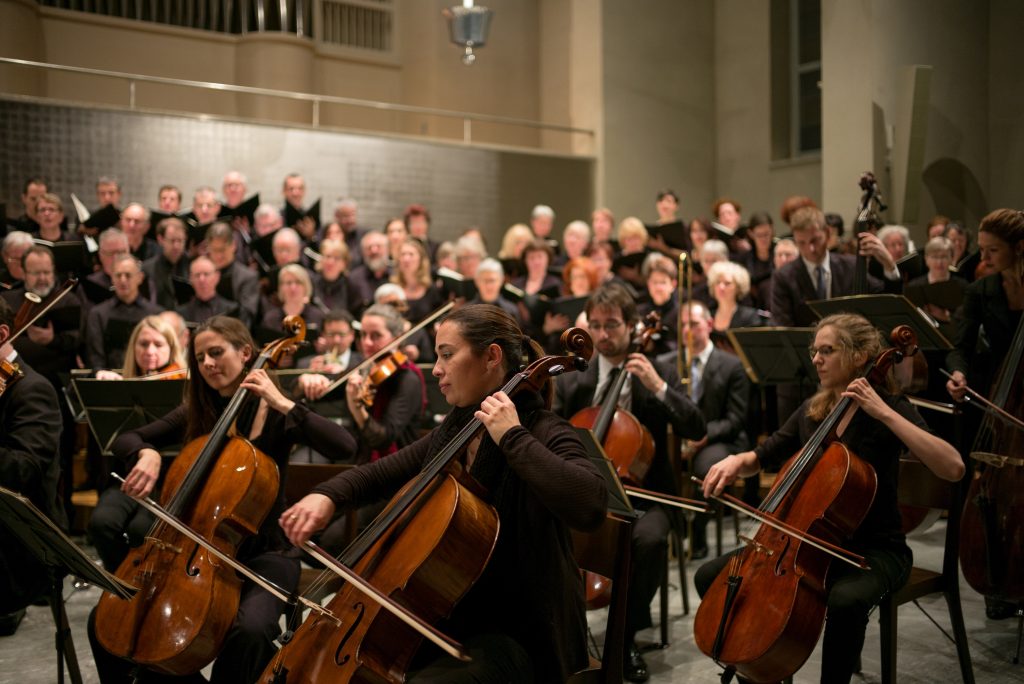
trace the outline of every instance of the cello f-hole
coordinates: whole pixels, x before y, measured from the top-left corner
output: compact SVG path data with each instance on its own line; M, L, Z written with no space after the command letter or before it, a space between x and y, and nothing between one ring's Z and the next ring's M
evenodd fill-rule
M197 553L198 553L200 546L196 543L186 563L186 575L190 577L195 577L199 575L200 571L194 562Z
M785 544L778 557L775 564L774 573L775 575L780 577L786 574L786 571L783 566L783 562L786 558L791 545L791 537L784 535Z
M363 602L358 602L353 606L357 612L357 616L348 629L342 638L336 650L334 658L336 665L343 666L349 661L350 655L346 654L342 657L342 652L346 644L356 628L360 623L365 613L365 606Z

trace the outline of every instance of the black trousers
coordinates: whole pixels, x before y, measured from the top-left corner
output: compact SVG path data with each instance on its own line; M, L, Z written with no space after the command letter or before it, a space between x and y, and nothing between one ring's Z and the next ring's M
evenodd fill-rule
M445 654L417 671L411 672L407 681L411 684L533 684L535 680L530 656L522 646L509 636L497 634L484 634L464 639L463 644L473 660L465 663Z
M701 449L693 458L693 474L702 479L706 477L711 467L731 454L739 453L745 450L742 445L731 443L716 442L708 445ZM707 546L706 533L706 528L710 515L705 513L699 513L694 516L692 527L693 535L691 542L691 549L703 548ZM695 488L694 497L699 500L705 499L699 488Z
M822 667L820 680L822 684L845 684L851 680L863 646L870 611L888 594L898 589L907 581L912 563L912 552L907 546L900 549L875 549L863 552L871 570L862 570L836 560L829 567L827 610L822 649ZM736 551L705 563L695 572L694 582L699 595L703 596Z
M627 597L625 647L629 648L636 632L652 626L650 604L659 588L666 568L667 540L671 523L665 508L655 505L645 511L641 517L635 522L632 533L632 539L630 580Z
M118 485L104 489L89 520L88 531L106 570L112 573L116 571L127 555L129 550L141 544L156 518L145 509L133 498L123 493Z
M238 612L220 653L214 662L211 682L223 684L242 684L256 681L277 651L275 640L280 633L279 619L285 607L284 603L247 579L243 584ZM244 562L250 569L289 592L293 592L298 585L300 570L299 561L275 553L265 553ZM95 609L89 616L88 634L100 681L104 684L119 684L132 682L135 665L129 661L113 656L102 648L95 637ZM143 670L138 673L138 681L147 684L206 682L201 674L178 677Z

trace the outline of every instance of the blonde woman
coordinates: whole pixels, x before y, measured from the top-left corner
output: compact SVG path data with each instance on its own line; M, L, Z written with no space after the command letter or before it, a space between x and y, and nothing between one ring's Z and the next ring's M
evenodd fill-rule
M325 312L320 308L311 304L314 292L311 278L308 271L300 264L289 264L281 268L278 277L277 295L281 304L268 310L263 317L262 326L269 330L279 330L286 316L297 315L302 317L308 327L320 328Z
M150 315L141 320L134 329L129 339L126 352L124 365L121 371L98 370L95 378L103 380L116 380L161 374L162 378L179 378L184 377L186 366L178 336L172 326L159 315Z
M400 247L398 253L397 268L390 278L391 283L399 285L404 292L407 306L405 317L415 325L443 304L443 296L440 290L434 286L431 276L431 266L426 247L417 238L409 238Z

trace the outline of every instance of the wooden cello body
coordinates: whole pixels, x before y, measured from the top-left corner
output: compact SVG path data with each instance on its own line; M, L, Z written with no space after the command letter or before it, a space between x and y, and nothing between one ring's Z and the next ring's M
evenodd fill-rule
M158 671L176 675L195 674L216 657L238 611L241 581L234 570L166 523L158 521L150 530L143 544L130 552L117 570L117 576L140 589L128 602L109 594L102 594L95 613L95 637L107 652ZM245 538L257 532L276 500L280 479L276 463L245 439L228 434L249 393L239 388L209 435L191 441L176 458L167 474L161 497L163 508L231 558ZM255 370L276 359L305 335L305 325L300 317L290 317L284 322L292 335L265 346L252 366Z
M1007 601L1024 601L1024 432L987 412L970 454L974 467L961 519L960 553L961 569L969 585L983 595ZM1024 316L1022 316L990 398L993 404L1014 416L1024 416Z

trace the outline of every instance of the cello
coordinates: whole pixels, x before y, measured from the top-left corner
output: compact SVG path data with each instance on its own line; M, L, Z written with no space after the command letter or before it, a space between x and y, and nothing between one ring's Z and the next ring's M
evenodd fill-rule
M618 399L628 374L623 368L606 387L602 404L580 410L569 420L573 426L591 429L608 457L615 464L617 476L626 484L637 486L642 484L653 460L655 452L653 438L649 430L632 414L618 407ZM642 327L632 340L628 353L639 352L660 328L660 315L652 311L646 318Z
M96 609L95 626L97 640L109 653L163 673L182 675L196 673L216 657L238 610L242 582L235 570L188 536L161 520L154 524L142 545L131 550L116 572L119 578L141 589L129 602L109 594L102 595ZM167 472L161 498L162 506L191 530L233 557L245 537L256 533L276 500L280 477L275 463L247 440L230 432L249 391L239 388L209 435L197 438L184 447ZM295 315L284 320L288 335L264 347L253 364L252 371L278 361L291 347L305 339L305 323Z
M863 568L865 560L837 546L857 529L873 503L877 482L875 470L836 438L836 432L853 401L843 396L797 455L787 462L760 508L754 510L730 496L714 497L733 507L746 512L762 523L753 540L721 570L701 601L694 622L694 639L700 650L720 664L757 683L783 680L800 668L813 651L824 622L827 603L826 579L832 556ZM915 335L908 326L899 326L891 335L892 348L886 350L868 366L866 374L872 383L882 382L892 365L917 351Z
M456 460L485 426L475 417L425 465L422 471L392 498L380 515L348 546L339 561L383 594L408 607L430 623L448 614L483 572L497 541L498 521L496 510L473 492L481 486L468 478ZM421 638L365 598L358 586L348 581L325 606L332 616L310 615L268 665L259 681L269 684L402 681ZM548 380L567 371L584 369L593 345L585 332L575 327L563 333L562 342L571 355L542 357L509 379L500 390L511 396L524 389L540 392Z

